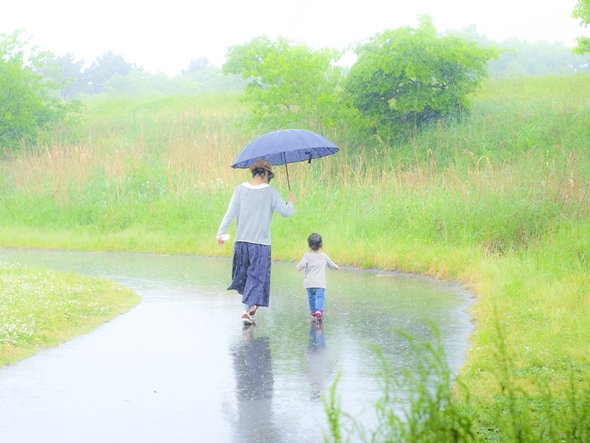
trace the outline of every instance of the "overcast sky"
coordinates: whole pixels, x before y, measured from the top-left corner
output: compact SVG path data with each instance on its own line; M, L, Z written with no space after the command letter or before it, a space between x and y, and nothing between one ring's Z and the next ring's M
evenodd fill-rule
M499 41L513 36L526 41L562 41L567 46L574 46L574 37L582 35L590 36L590 29L581 28L570 15L577 0L272 0L169 0L156 2L131 0L105 0L90 2L75 0L4 0L0 12L0 33L8 34L17 28L24 28L40 48L61 55L69 51L88 63L107 50L123 55L128 62L133 62L152 72L163 71L173 76L187 67L190 60L204 55L211 63L220 66L224 63L227 48L232 45L244 43L257 36L266 35L272 38L282 35L305 43L312 47L342 48L355 41L369 37L381 31L407 25L416 27L418 14L430 13L439 32L449 28L460 29L475 23L480 34Z

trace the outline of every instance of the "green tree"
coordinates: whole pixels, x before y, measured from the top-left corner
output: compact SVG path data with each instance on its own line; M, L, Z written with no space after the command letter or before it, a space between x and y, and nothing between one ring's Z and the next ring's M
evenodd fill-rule
M330 49L313 50L302 44L296 44L281 36L274 41L265 36L252 39L249 43L228 48L227 60L222 69L224 73L241 75L247 82L245 89L245 100L254 103L252 126L267 130L274 130L280 127L301 127L322 131L322 125L332 126L337 118L339 103L337 90L341 79L340 68L333 64L341 57L338 51Z
M88 68L84 71L85 87L87 92L97 94L105 91L105 82L117 74L124 76L135 71L143 71L143 67L137 67L134 63L130 63L125 60L123 56L115 54L111 51L107 51L101 56L96 58Z
M486 67L487 61L498 56L498 50L491 48L486 48L453 36L438 37L430 15L424 15L419 17L419 26L415 29L407 27L384 31L356 46L355 51L358 57L347 77L346 85L347 97L352 103L372 124L374 133L386 142L413 134L424 125L436 120L460 113L468 107L468 94L473 91L487 74Z
M590 23L590 0L579 0L575 7L572 14L573 17L580 19L580 26L583 26L585 29ZM574 47L575 52L582 54L590 52L590 38L582 36L576 38L578 45L575 49Z
M67 115L75 110L77 105L63 102L58 95L58 91L64 87L63 81L58 81L59 76L52 61L54 57L50 52L41 51L35 46L30 46L30 39L24 39L24 30L18 29L10 35L0 33L0 150L16 146L21 140L34 141L38 135L40 130L50 128L64 121Z
M193 74L206 69L209 65L209 61L207 57L201 56L190 61L187 70L182 70L181 75L188 75Z
M55 57L52 61L57 68L62 78L66 80L64 87L60 92L60 96L64 99L71 99L79 92L83 92L84 88L84 75L83 70L85 63L84 59L76 61L74 53L67 52L65 55Z

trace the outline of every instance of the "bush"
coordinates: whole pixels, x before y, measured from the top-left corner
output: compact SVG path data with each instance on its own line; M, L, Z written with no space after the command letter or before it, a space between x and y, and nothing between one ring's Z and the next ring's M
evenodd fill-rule
M17 145L22 140L35 141L39 131L51 127L64 121L68 114L76 111L79 103L65 103L58 96L58 92L63 86L63 81L51 80L60 77L55 72L50 62L53 58L52 53L39 51L37 47L28 48L29 40L23 40L23 30L15 30L12 35L0 34L0 152Z

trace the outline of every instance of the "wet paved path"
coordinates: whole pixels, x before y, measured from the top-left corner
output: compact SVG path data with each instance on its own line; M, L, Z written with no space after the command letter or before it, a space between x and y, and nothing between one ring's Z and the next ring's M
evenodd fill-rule
M324 326L320 328L310 322L301 276L291 263L273 263L271 307L260 312L256 327L243 330L240 320L242 307L235 291L226 291L232 262L226 259L128 254L0 250L0 261L46 266L54 269L105 276L134 289L144 300L127 313L93 331L0 371L0 441L8 443L223 442L322 442L326 420L320 395L326 392L339 369L343 372L337 390L343 410L357 415L380 395L374 375L380 363L367 343L379 343L387 356L401 369L408 364L407 344L391 331L391 327L402 328L420 337L430 334L420 319L429 318L438 325L453 370L461 364L471 326L463 310L469 305L469 296L452 285L409 276L343 270L329 273Z

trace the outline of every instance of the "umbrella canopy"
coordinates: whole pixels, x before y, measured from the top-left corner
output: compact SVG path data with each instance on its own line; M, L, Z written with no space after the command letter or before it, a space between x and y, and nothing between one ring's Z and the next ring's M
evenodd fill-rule
M300 129L287 129L271 132L263 135L255 139L246 146L239 154L231 165L234 168L248 168L259 158L266 158L273 165L280 165L290 163L305 161L333 154L339 151L339 148L323 136L312 131Z

